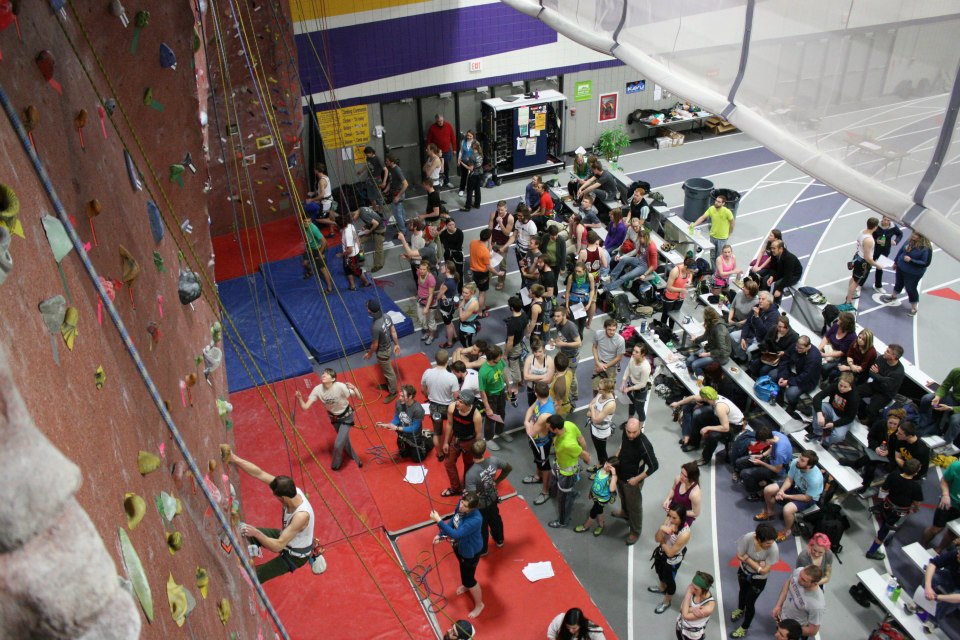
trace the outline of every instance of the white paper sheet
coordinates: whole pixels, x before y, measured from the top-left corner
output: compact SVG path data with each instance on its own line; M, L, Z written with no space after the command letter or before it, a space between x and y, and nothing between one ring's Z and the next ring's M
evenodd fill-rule
M503 256L500 254L495 252L491 252L490 262L490 266L495 269L501 264L503 260Z
M928 601L924 593L923 584L919 584L913 595L913 600L917 605L918 607L923 609L932 615L935 615L937 605L937 601Z
M894 266L894 262L890 257L881 255L876 259L876 263L884 270L892 270Z
M407 318L402 312L392 310L385 313L391 320L395 325L399 324L404 322Z
M544 562L530 563L522 569L524 575L529 581L534 582L544 579L554 577L555 575L551 561L546 561Z
M532 300L530 296L528 288L524 287L519 291L521 298L523 306L527 306L531 304Z
M429 470L422 466L408 466L406 470L404 481L413 484L423 484L425 481L425 477Z
M583 303L577 303L570 306L570 310L572 314L573 319L578 319L586 317L587 314L584 307Z

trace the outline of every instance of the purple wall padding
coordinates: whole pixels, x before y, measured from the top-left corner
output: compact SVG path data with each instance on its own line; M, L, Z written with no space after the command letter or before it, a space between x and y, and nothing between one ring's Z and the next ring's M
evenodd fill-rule
M436 12L298 35L296 41L301 80L308 94L330 89L318 57L332 76L334 89L448 64L556 42L558 35L550 27L501 3L497 3ZM329 63L325 50L330 52L333 62Z

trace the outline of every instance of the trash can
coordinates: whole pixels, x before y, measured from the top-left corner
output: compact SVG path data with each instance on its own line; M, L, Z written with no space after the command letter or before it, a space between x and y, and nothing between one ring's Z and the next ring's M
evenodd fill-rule
M702 178L692 178L685 181L682 187L685 195L683 211L683 218L689 222L694 222L705 212L710 205L710 194L714 187L712 181Z
M737 212L737 209L740 197L740 193L731 189L719 188L713 190L710 195L711 201L719 196L723 196L726 200L726 206L735 216Z

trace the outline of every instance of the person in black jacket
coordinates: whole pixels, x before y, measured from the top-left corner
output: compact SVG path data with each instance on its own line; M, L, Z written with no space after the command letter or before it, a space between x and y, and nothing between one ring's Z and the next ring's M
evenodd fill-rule
M916 460L921 464L915 478L922 480L925 476L929 467L930 459L930 451L926 444L918 437L915 426L909 422L901 421L896 431L888 436L887 441L878 446L874 451L877 455L887 459L874 460L866 456L867 460L863 467L861 475L863 479L863 486L856 491L862 496L870 487L878 469L891 470L901 469L907 460Z
M816 388L820 380L822 365L822 355L817 348L812 346L810 338L804 335L799 337L793 350L788 352L781 360L780 366L777 372L777 382L780 388L778 396L778 403L785 403L788 412L794 412L801 395L809 392Z
M784 356L794 348L799 336L790 326L790 318L786 314L782 314L773 328L764 337L757 352L754 353L754 358L749 365L749 372L754 379L775 372Z
M771 253L773 257L772 274L768 277L766 285L773 294L775 301L779 303L785 288L794 286L801 280L803 269L798 257L786 250L782 240L776 240L771 243Z
M754 308L752 313L746 318L742 329L731 333L731 340L732 352L736 359L743 361L747 360L748 354L758 349L759 343L775 325L781 314L778 308L774 303L772 294L765 291L758 294L758 304Z
M889 256L894 245L899 243L903 237L903 233L899 226L888 217L883 216L878 227L873 232L874 244L873 257L875 262L881 256ZM879 292L884 292L883 283L883 270L878 268L875 272L875 282L874 289Z
M822 446L828 446L843 440L856 416L859 404L859 398L854 387L855 377L850 373L842 373L837 381L827 386L814 397L811 409L811 418L803 417L804 422L811 420L814 437L820 438Z
M642 489L644 480L658 470L659 464L650 441L642 432L643 427L636 417L627 419L621 446L616 455L619 459L619 466L617 470L618 488L621 498L621 510L614 512L613 516L624 518L628 521L630 532L625 541L626 546L633 545L638 541L642 527Z
M857 391L862 402L859 411L859 416L865 423L869 424L878 417L882 409L893 400L902 385L905 375L905 371L900 359L903 353L903 347L898 344L890 344L881 356L870 369L870 377L868 381L858 386Z

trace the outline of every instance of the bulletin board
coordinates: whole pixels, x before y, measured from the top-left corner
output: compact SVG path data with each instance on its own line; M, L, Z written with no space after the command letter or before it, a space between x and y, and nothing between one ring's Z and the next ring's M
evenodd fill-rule
M514 133L513 164L514 170L545 163L547 159L547 103L517 107L514 111Z

